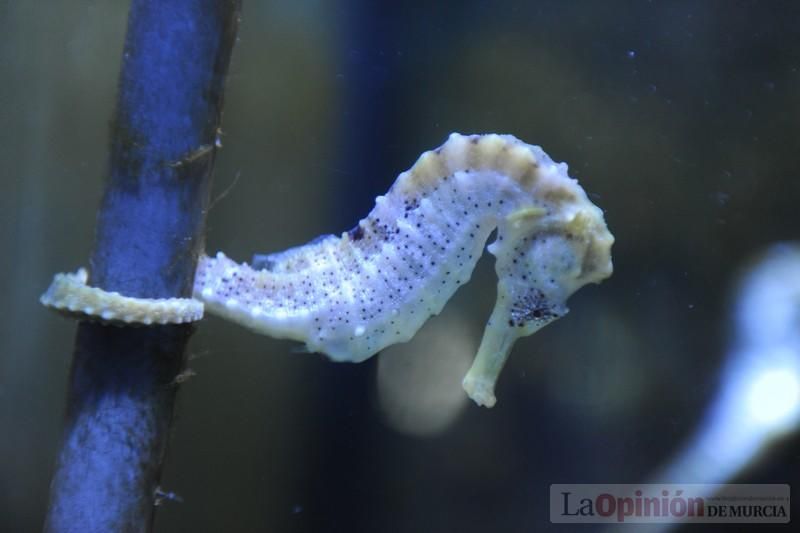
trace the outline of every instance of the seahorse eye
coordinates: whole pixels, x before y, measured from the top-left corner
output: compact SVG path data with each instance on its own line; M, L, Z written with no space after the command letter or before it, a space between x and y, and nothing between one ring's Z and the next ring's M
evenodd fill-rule
M509 313L511 321L518 327L522 327L533 323L538 329L550 322L562 316L566 313L566 308L550 298L541 290L535 287L531 287L516 298L511 305Z

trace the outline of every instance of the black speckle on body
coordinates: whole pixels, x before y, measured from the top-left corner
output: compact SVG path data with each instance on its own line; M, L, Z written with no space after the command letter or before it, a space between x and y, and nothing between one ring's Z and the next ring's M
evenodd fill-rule
M357 241L361 240L364 236L364 231L360 224L359 224L352 229L348 231L349 238L353 241Z

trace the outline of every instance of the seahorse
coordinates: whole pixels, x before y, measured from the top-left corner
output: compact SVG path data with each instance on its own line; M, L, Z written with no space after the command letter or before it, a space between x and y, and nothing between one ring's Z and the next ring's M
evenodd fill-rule
M495 403L494 385L516 339L532 334L567 312L566 299L584 284L600 282L612 274L611 247L614 240L605 223L602 211L592 203L576 180L569 177L566 163L555 164L540 147L529 145L510 135L452 135L437 149L423 153L409 170L400 174L386 195L377 197L374 209L350 231L322 237L283 252L253 258L252 265L236 262L221 253L199 258L193 294L209 311L266 335L303 342L309 351L325 353L335 361L361 362L393 343L408 341L429 317L438 314L457 289L468 281L491 233L496 230L496 240L486 248L496 257L497 298L473 364L463 381L464 389L477 404L492 407ZM119 310L119 294L112 318L93 292L92 313L82 312L80 290L99 291L82 285L80 278L62 276L41 299L46 305L116 321L126 313ZM183 300L170 305L182 310L171 318L162 301L131 299L129 303L137 316L148 316L145 309L160 302L162 306L151 321L185 321L197 315Z

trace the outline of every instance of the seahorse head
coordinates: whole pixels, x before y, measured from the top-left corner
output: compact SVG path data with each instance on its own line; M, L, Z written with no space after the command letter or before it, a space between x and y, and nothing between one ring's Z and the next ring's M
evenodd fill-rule
M496 268L498 278L497 301L484 333L478 353L472 367L464 380L464 388L478 404L491 406L495 404L494 383L514 343L518 338L530 335L568 312L566 301L571 294L588 283L597 283L611 275L612 269L610 250L614 240L607 228L600 209L586 202L576 202L573 207L561 205L557 211L540 204L519 208L499 223L497 238L487 249L497 257Z

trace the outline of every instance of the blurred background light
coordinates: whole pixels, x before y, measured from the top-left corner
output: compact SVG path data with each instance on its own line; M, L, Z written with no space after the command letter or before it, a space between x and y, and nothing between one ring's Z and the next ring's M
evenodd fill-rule
M777 428L786 426L795 427L800 402L800 387L797 369L793 368L775 368L753 376L752 384L748 396L749 413L754 422Z
M694 436L650 482L709 484L729 482L760 458L775 441L797 430L800 422L800 244L779 244L771 247L747 268L735 292L732 343L721 375L720 390ZM675 524L662 526L668 530Z
M477 349L476 332L457 309L430 320L410 342L389 347L379 354L377 377L378 398L386 420L393 429L406 434L418 436L432 436L445 430L459 416L468 399L460 383Z

